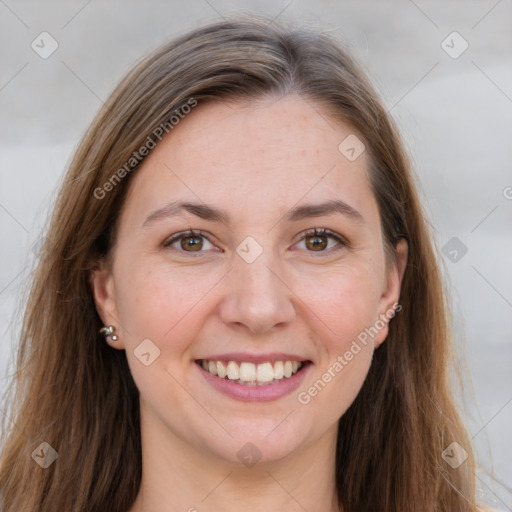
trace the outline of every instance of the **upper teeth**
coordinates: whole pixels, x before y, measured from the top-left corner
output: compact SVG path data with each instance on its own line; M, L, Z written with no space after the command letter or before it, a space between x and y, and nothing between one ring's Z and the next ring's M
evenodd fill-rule
M208 360L203 360L200 361L203 368L211 373L220 377L235 381L241 384L264 384L272 381L290 377L298 371L304 364L303 362L293 361L276 361L275 363L267 362L256 364L248 362L244 362L238 363L234 361L229 362Z

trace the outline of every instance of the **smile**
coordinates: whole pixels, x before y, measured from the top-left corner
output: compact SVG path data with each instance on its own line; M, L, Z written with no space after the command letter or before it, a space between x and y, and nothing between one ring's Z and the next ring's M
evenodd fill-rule
M202 359L197 361L207 372L222 379L233 381L239 384L249 386L262 386L274 384L280 381L290 378L298 372L304 367L305 363L297 361L285 361L265 362L258 364L250 362L218 361Z

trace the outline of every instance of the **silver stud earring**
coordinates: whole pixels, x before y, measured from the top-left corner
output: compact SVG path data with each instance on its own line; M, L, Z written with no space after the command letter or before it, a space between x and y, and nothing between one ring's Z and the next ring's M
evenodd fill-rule
M111 325L109 326L105 326L100 329L99 333L103 335L105 338L110 337L112 341L117 341L118 337L115 333L115 327Z

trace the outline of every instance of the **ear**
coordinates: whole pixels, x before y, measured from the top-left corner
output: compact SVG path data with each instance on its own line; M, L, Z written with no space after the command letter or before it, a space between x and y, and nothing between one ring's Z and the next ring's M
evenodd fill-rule
M106 337L105 340L111 347L118 349L123 349L124 345L119 318L114 277L110 267L103 262L101 262L98 267L91 271L89 277L89 281L92 291L96 309L102 321L105 326L114 326L116 330L116 334L118 338L116 341L112 341L111 337Z
M379 319L384 325L378 332L374 340L376 346L380 345L388 335L389 329L388 323L394 315L394 312L402 308L398 305L400 296L401 287L408 259L408 245L406 239L400 239L395 248L396 260L391 263L387 271L387 275L385 287L379 301Z

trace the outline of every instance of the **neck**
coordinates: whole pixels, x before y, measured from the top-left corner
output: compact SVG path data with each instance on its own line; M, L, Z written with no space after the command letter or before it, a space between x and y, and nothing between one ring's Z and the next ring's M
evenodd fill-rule
M155 423L145 422L141 417L142 453L142 481L136 501L128 512L198 512L209 511L238 512L242 507L245 512L268 510L279 510L285 512L297 512L307 510L321 510L327 512L339 512L340 508L337 504L335 477L335 454L337 430L337 423L311 446L298 450L278 461L258 462L250 468L241 463L226 460L192 446L176 436L162 425L156 428Z

